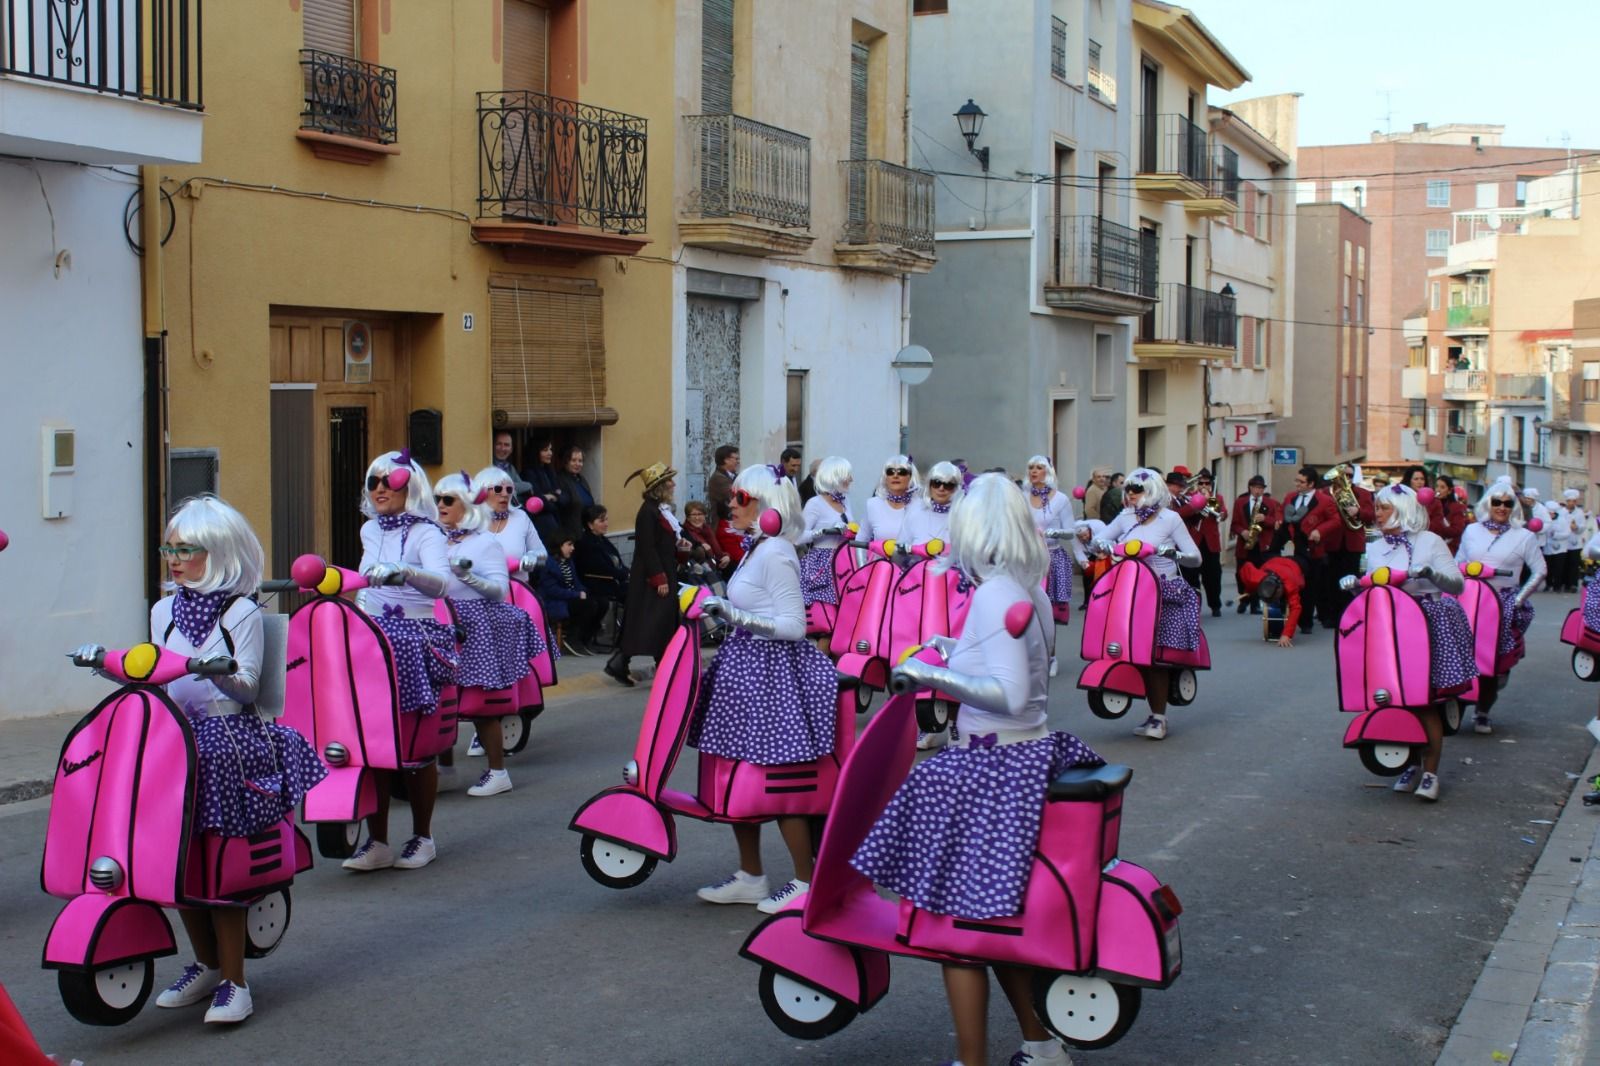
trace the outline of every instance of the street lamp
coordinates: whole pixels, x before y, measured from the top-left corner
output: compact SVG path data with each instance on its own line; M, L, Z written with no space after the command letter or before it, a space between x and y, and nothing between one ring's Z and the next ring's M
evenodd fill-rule
M969 152L977 158L983 171L987 173L989 169L989 147L975 148L974 144L980 133L986 113L970 98L954 115Z

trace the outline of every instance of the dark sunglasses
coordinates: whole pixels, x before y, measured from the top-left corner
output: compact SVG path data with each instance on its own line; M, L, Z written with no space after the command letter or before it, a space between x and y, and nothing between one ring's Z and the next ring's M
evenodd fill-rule
M931 488L954 490L958 487L958 483L954 481L950 481L939 479L930 479L928 483Z
M381 485L393 491L401 491L406 487L410 476L408 471L396 470L382 477L370 475L366 478L366 487L369 492L374 491Z
M512 487L508 485L498 485L494 486L490 486L487 491L499 493L509 493L512 491Z
M1124 495L1135 495L1144 493L1144 488L1137 483L1126 483L1123 488Z
M1509 508L1514 506L1514 501L1510 499L1500 498L1490 500L1490 507L1504 507Z
M756 500L756 497L742 489L735 489L732 494L732 501L740 506L747 506Z
M444 506L453 506L457 503L459 498L455 495L441 494L436 496L437 503Z
M911 469L904 467L885 467L885 476L904 476L909 477L911 474Z

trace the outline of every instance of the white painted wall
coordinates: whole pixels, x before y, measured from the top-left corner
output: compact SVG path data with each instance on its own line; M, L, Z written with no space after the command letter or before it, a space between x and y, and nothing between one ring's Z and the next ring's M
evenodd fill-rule
M147 637L147 609L143 598L142 457L142 360L139 262L123 238L123 208L135 186L133 175L67 165L0 160L0 342L10 379L0 402L0 526L12 539L0 559L0 571L10 608L0 629L0 663L7 681L0 689L0 718L22 717L72 709L87 711L110 690L106 682L69 666L63 654L89 640L115 647ZM44 426L72 426L77 432L70 517L46 521L42 515L42 433ZM70 250L72 265L55 276L56 255Z

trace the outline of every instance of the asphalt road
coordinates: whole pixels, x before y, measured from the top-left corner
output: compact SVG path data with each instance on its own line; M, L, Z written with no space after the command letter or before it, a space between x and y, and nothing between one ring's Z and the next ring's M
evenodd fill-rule
M784 1038L765 1017L756 996L756 967L735 954L757 917L752 908L705 906L692 893L736 865L728 829L680 820L680 857L625 893L599 887L583 873L568 819L584 798L615 781L632 748L644 687L558 704L536 724L535 746L511 762L515 791L489 800L446 794L435 819L441 859L422 871L351 875L325 860L294 885L294 924L278 953L248 969L258 1014L243 1026L221 1031L201 1025L202 1010L146 1010L120 1029L84 1028L66 1014L38 954L59 903L39 891L38 864L46 814L37 802L0 808L0 977L47 1050L88 1063L624 1063L657 1066L750 1063L928 1064L949 1059L955 1048L937 966L897 959L889 997L840 1033L816 1044ZM1560 807L1594 743L1582 727L1597 694L1572 677L1557 631L1572 598L1540 595L1530 653L1498 707L1494 737L1465 734L1446 742L1440 804L1395 795L1338 745L1346 719L1335 709L1331 633L1320 630L1291 651L1259 643L1258 618L1205 619L1217 669L1203 676L1196 704L1172 711L1172 735L1160 744L1131 736L1142 706L1118 723L1093 719L1075 688L1077 623L1065 636L1051 724L1074 730L1109 760L1135 767L1123 814L1122 853L1171 883L1183 901L1184 974L1169 991L1148 993L1134 1030L1110 1050L1073 1054L1078 1063L1431 1063L1502 925ZM1018 1046L1014 1023L996 991L991 1060L1003 1063ZM786 877L789 863L774 832L765 845L770 872ZM188 957L158 962L160 988ZM677 775L691 790L692 754Z

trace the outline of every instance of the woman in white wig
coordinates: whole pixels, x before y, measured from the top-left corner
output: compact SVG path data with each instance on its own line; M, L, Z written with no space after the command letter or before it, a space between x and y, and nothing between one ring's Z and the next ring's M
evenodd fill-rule
M885 461L881 478L875 493L867 502L864 518L860 525L858 539L866 541L879 540L904 541L906 534L906 523L911 511L911 505L921 491L920 475L910 458L904 455L893 455Z
M962 474L952 462L944 461L935 464L928 470L926 495L919 506L914 507L908 518L904 538L910 546L925 544L934 539L949 544L952 509L964 495Z
M803 511L803 529L796 543L808 549L800 561L802 594L807 607L814 603L838 604L838 594L833 569L834 553L850 536L847 528L852 522L848 493L853 481L851 465L847 459L837 456L828 456L820 461L812 479L817 493L805 504Z
M1501 619L1495 675L1479 677L1479 700L1475 709L1474 732L1491 734L1490 713L1505 678L1525 653L1524 638L1535 612L1529 599L1544 581L1547 566L1533 531L1527 530L1517 490L1509 478L1501 478L1488 488L1476 507L1477 521L1465 528L1455 557L1458 564L1480 563L1495 570L1489 580L1501 602ZM1528 574L1526 581L1521 580L1525 568Z

